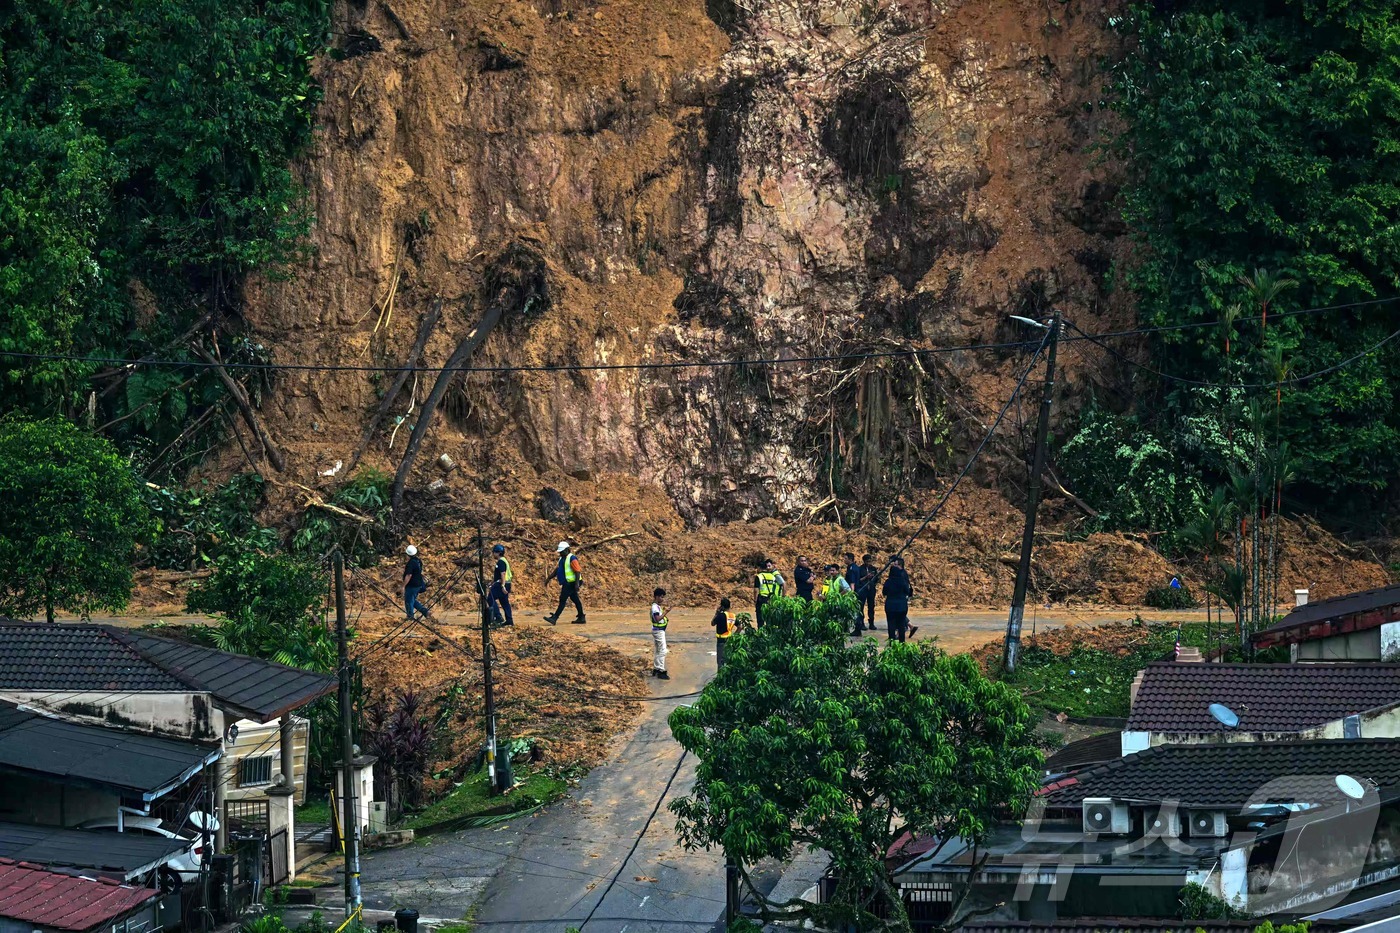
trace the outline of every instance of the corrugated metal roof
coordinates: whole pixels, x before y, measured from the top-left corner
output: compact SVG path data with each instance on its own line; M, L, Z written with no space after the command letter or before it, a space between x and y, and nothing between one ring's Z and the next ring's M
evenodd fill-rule
M1288 779L1269 799L1282 803L1285 796L1326 806L1345 801L1333 782L1337 774L1371 780L1384 791L1400 787L1400 740L1384 739L1268 743L1241 742L1182 746L1159 746L1083 771L1045 796L1051 807L1078 806L1085 798L1177 802L1180 806L1237 811L1245 806L1256 792L1278 779Z
M1148 665L1126 726L1127 730L1178 733L1210 733L1227 731L1209 712L1210 703L1223 703L1240 717L1238 732L1297 732L1339 720L1345 716L1400 703L1400 664L1342 662L1312 665L1182 663L1162 662Z
M40 714L0 700L0 769L20 773L42 775L64 783L96 787L151 800L179 785L221 755L221 748L104 727L77 723Z
M189 842L131 832L102 832L0 822L0 857L42 865L90 869L120 874L128 880L162 865L189 846Z
M217 704L241 716L265 723L336 689L334 679L328 676L201 646L103 625L81 624L52 624L0 621L0 689L30 692L108 692L209 693Z
M47 870L41 867L0 857L0 916L45 927L81 933L115 921L157 897L156 890L128 886L109 881L77 877Z

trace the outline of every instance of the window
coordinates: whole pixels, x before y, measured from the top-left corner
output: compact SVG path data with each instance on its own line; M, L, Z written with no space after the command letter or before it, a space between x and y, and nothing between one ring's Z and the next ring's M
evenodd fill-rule
M248 786L264 784L270 784L272 779L272 769L273 755L254 757L245 757L239 761L239 786Z

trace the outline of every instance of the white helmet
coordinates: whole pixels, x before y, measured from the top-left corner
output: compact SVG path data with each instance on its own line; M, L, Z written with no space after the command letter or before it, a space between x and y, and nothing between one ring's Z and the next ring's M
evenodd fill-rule
M416 547L412 545L410 545L406 548L405 552L408 556L412 557L417 555L418 551Z
M568 541L560 541L557 547L557 553L562 553L570 549L570 545Z

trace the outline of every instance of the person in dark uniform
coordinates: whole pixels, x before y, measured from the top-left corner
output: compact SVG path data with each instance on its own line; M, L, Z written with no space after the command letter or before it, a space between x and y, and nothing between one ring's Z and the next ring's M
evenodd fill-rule
M505 558L505 545L497 544L491 549L496 558L493 577L488 596L488 605L493 618L500 613L504 621L504 625L513 626L512 609L509 598L513 581L513 574L509 561Z
M888 576L883 586L883 593L885 600L885 611L889 641L903 642L917 632L917 628L909 625L908 621L909 599L913 596L912 586L902 557L894 557L891 562Z
M810 601L813 599L815 575L806 556L799 556L794 572L795 590L797 597Z
M426 619L429 615L428 608L419 603L417 598L426 588L423 565L415 546L409 545L405 551L408 558L403 575L403 589L407 620L412 620L416 609Z
M712 624L716 631L716 644L717 670L724 666L728 639L733 635L736 630L730 600L727 596L720 600L717 611L712 620Z
M863 556L862 565L858 568L860 575L860 581L855 589L858 600L863 608L866 619L866 628L871 631L876 630L875 620L877 595L880 573L879 568L875 565L873 555L868 553Z

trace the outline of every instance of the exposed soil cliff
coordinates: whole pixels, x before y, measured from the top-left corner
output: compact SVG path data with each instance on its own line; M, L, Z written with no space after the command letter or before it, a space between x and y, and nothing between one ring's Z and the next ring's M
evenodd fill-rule
M630 370L554 370L550 367L803 356L1003 342L1025 336L1006 317L1058 308L1087 330L1127 323L1131 309L1104 282L1126 248L1113 206L1116 170L1091 150L1109 116L1099 108L1100 60L1115 49L1106 21L1116 2L928 0L347 0L336 12L337 52L319 65L325 93L317 148L300 168L316 214L314 261L284 281L256 281L247 289L246 316L280 361L344 365L343 371L284 373L263 408L288 457L287 479L319 487L347 478L317 476L349 458L391 377L367 370L404 364L424 316L441 299L443 316L426 344L424 363L439 367L493 306L503 315L468 366L537 366L538 370L457 375L432 426L410 486L410 527L460 528L463 508L503 532L532 522L540 486L557 486L580 507L563 527L586 538L638 531L684 568L687 527L775 517L787 520L854 500L867 517L927 506L1009 394L1029 352L981 350L855 362ZM999 529L1015 526L1015 511L998 492L963 500L961 523L941 526L950 565L987 551L957 603L1002 599L1010 579ZM363 462L394 470L434 376L422 372L399 399ZM1025 413L1018 409L977 478L1016 498ZM1062 353L1064 413L1072 411L1105 362L1078 344ZM737 554L771 545L778 521L713 531L738 552L721 573L742 575ZM846 533L834 526L802 532L815 557L842 548ZM462 464L436 497L424 491L440 452ZM617 569L639 566L641 540Z

